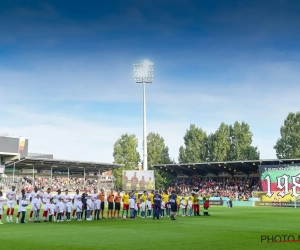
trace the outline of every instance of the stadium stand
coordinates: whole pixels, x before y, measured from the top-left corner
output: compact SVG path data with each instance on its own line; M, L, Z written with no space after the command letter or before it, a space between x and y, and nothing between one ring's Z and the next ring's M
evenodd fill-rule
M261 190L259 178L257 177L243 177L227 178L223 177L209 178L205 178L183 178L177 179L170 183L168 189L171 190L175 189L177 193L189 193L193 191L201 193L208 193L214 197L229 197L233 196L237 200L248 200L252 196L252 192Z
M86 189L90 192L96 188L97 189L101 188L105 189L109 189L113 187L113 183L100 183L97 179L93 178L87 178L85 181L84 178L72 177L69 180L69 185L67 178L53 176L52 178L39 177L34 179L29 177L19 177L14 179L14 181L12 177L1 177L0 184L4 192L8 188L12 186L16 186L17 191L19 191L23 188L25 188L26 193L31 193L35 185L40 191L47 190L47 188L51 188L51 192L55 192L59 189L63 190L67 189L71 192L75 192L76 188L82 191Z

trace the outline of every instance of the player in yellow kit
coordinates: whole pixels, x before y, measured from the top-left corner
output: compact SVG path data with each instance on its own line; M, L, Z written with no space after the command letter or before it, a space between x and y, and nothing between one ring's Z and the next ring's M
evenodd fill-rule
M127 190L124 195L122 197L123 204L122 217L124 217L124 211L126 211L126 217L128 217L129 205L129 196Z
M187 207L188 203L188 198L186 197L186 193L184 193L183 196L184 202L185 200L185 204Z
M134 191L136 206L137 204L138 210L136 216L139 216L140 214L140 204L138 195L139 195L137 191L137 190Z
M180 205L181 199L179 195L178 194L176 199L177 209L177 216L179 216Z
M163 201L164 199L165 206L164 208L166 212L166 216L168 217L170 216L170 212L168 208L169 196L167 191L164 191L162 195Z
M147 195L146 191L144 191L140 198L140 199L144 201L145 204L147 200Z
M194 197L192 193L189 197L190 201L191 199L192 205L192 210L194 210Z
M167 192L168 191L164 191L163 195L162 196L165 203L166 204L167 204L169 200L169 196ZM166 206L165 207L166 209Z

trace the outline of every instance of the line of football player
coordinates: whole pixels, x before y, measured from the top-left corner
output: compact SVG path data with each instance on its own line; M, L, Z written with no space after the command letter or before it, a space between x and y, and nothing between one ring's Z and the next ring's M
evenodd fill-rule
M6 194L7 203L6 218L6 222L13 222L15 205L18 205L18 211L16 214L16 223L27 223L25 222L27 208L30 202L30 208L29 220L38 223L42 220L45 222L50 222L54 221L59 222L75 220L82 221L83 217L86 221L105 219L104 215L105 203L107 203L107 218L133 218L138 217L145 218L159 215L161 217L171 217L171 205L169 201L169 195L166 191L159 195L160 198L159 207L154 206L154 191L148 193L145 191L141 196L135 191L130 193L126 192L121 196L120 192L116 193L112 190L106 195L102 188L99 193L96 189L90 195L86 191L80 195L77 189L76 194L70 195L67 189L63 195L59 189L56 194L52 196L50 188L45 193L39 192L37 188L30 194L30 198L28 203L24 189L18 196L14 186ZM200 216L200 204L204 205L204 211L203 215L209 215L207 211L209 204L208 199L203 203L203 199L199 199L197 195L191 195L184 194L176 196L177 216L181 208L181 216ZM0 190L0 224L2 224L2 215L4 211L4 197ZM122 215L120 217L121 202L123 204ZM43 213L41 212L43 207Z

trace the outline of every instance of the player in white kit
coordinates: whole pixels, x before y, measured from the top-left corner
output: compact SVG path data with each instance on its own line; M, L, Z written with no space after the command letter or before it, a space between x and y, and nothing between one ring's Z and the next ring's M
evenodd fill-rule
M37 199L38 192L38 188L36 187L35 187L33 192L31 194L30 198L31 206L31 210L29 218L30 216L30 222L31 222L34 211L35 211L34 200Z
M19 217L22 211L22 207L21 203L23 199L23 195L25 195L25 191L23 188L21 191L21 194L17 196L18 212L17 216L16 217L16 223L19 223Z
M80 198L81 201L81 194L80 196L79 191L77 188L76 193L73 197L73 202L74 208L72 214L72 220L76 219L75 218L75 214L77 211L77 202ZM82 207L80 211L81 213L82 211Z
M88 195L87 202L86 200L87 208L87 216L86 220L88 221L92 220L91 217L91 212L93 208L93 206L94 206L92 201L91 199L91 195Z
M59 189L57 192L56 196L55 194L53 198L54 198L55 209L54 212L54 221L56 221L57 217L56 217L59 212L59 207L58 203L59 203L62 196L61 194L61 190Z
M63 198L61 197L58 199L58 203L56 204L57 206L57 222L63 222L62 214L64 211L64 205L65 207L63 200Z
M4 199L2 191L0 191L0 225L4 224L2 222L3 207L4 205Z
M66 214L66 221L70 221L70 217L72 209L72 201L71 197L68 193L68 189L67 191L66 189L65 194L63 197L64 207L64 211ZM64 212L62 215L62 218L64 218Z
M100 220L100 216L101 202L99 195L97 195L97 197L95 201L95 205L94 216L94 220Z
M49 222L52 222L53 217L55 208L55 204L53 202L53 197L52 199L51 197L50 202L48 206L49 214Z
M42 205L42 201L40 197L40 194L37 194L37 198L33 201L34 207L34 220L35 224L37 221L39 224L40 220L40 212Z
M74 205L74 209L76 209L77 215L76 213L77 221L82 221L82 217L81 219L82 215L83 206L82 201L80 196L79 198L77 198L76 204L76 208Z
M90 215L91 220L93 217L93 212L95 212L96 208L96 202L98 194L96 193L98 193L97 189L94 189L94 193L92 195L91 193L91 198L93 205L93 207L90 213L91 217Z
M13 222L12 217L14 213L14 208L17 194L16 193L15 186L12 186L12 189L10 190L6 193L7 203L7 210L6 215L7 215L6 219L7 217L7 222Z
M21 219L21 223L27 223L25 220L26 212L28 204L27 199L26 201L26 197L25 194L22 198L22 200L20 204L21 206L21 211L22 215Z
M46 222L47 222L48 213L49 209L50 199L52 198L51 193L50 195L51 190L52 189L48 188L46 193L41 196L43 204L43 210L44 208L43 215L43 221Z

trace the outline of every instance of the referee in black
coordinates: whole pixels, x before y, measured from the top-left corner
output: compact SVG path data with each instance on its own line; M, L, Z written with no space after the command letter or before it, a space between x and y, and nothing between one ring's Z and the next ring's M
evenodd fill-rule
M169 203L171 207L171 217L170 215L171 220L176 220L175 217L175 216L177 212L177 204L176 199L177 201L177 196L174 190L172 190L171 195L169 197Z
M161 204L162 196L157 192L159 191L155 191L154 198L153 196L154 204L154 209L153 216L153 220L155 220L155 216L158 220L159 218L161 208Z
M85 221L87 217L87 199L88 193L87 195L87 190L85 189L83 194L82 195L82 202L83 206L81 218L83 218L83 212L85 216Z

